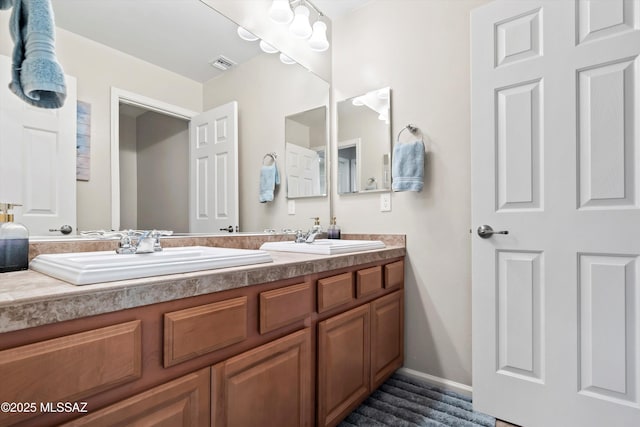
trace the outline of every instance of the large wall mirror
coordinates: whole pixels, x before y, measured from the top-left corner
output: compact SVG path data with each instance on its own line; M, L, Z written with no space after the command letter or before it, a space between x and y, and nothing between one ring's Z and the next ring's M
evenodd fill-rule
M391 143L390 123L391 117L391 103L390 88L386 87L372 91L338 102L337 106L338 146L338 156L336 160L338 169L337 190L338 194L347 194L391 191L391 161L390 157Z
M285 162L287 193L287 199L323 196L327 196L327 165L326 156L328 143L327 116L327 106L321 106L316 108L287 116L285 122L286 158Z
M125 102L121 106L119 113L121 127L114 129L111 108L111 89L116 88L177 107L182 111L198 113L235 101L238 115L238 170L235 178L238 183L239 224L240 232L261 232L266 229L307 228L311 225L310 217L330 218L329 197L314 197L298 201L295 216L288 213L285 179L276 191L273 202L260 204L259 199L260 167L265 153L277 152L280 174L284 179L286 150L285 118L317 108L327 111L329 104L329 83L298 63L284 64L279 53L263 53L257 41L240 40L237 33L238 25L205 2L198 0L170 0L143 2L132 0L52 0L58 30L56 44L58 58L67 73L77 79L78 100L91 105L90 178L75 183L77 195L77 229L82 230L108 230L112 228L112 195L110 134L118 131L127 146L120 146L120 190L124 189L119 215L128 221L123 226L172 229L177 232L189 232L186 216L188 208L187 146L188 117L162 118L164 112ZM142 154L156 138L172 146L154 150L153 155ZM318 195L327 194L326 171L320 174ZM316 140L313 147L326 165L327 145L322 149ZM9 56L12 46L5 39L0 44L0 53ZM258 17L250 17L248 21L270 21L261 9ZM187 52L200 52L197 64ZM0 21L4 28L9 16L3 12ZM219 229L210 229L207 233L220 233ZM329 51L321 53L330 59ZM277 47L277 40L269 42ZM166 130L166 136L157 134Z

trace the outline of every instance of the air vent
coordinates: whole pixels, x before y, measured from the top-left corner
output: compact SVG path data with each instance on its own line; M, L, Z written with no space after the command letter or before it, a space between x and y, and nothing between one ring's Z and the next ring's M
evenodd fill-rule
M210 65L219 69L225 71L237 64L235 62L221 55L217 58L213 60L209 63Z

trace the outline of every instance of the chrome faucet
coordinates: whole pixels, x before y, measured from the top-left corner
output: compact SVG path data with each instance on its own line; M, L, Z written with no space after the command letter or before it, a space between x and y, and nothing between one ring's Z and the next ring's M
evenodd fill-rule
M159 230L148 230L144 231L140 230L126 230L122 232L119 248L115 250L119 254L137 254L150 253L162 251L162 248L160 242L160 237L163 236L172 235L173 231Z
M321 218L317 217L314 217L314 224L312 228L306 233L301 230L296 230L296 236L295 243L313 243L318 235L322 233L322 228L319 222Z

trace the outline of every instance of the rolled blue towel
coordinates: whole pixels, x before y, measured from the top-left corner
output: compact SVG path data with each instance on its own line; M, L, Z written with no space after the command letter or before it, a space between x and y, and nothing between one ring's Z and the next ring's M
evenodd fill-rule
M262 165L260 173L260 178L259 199L260 203L271 202L274 198L274 194L275 186L280 184L280 179L277 167L275 163L271 165Z
M14 0L0 0L0 10L3 10L8 9L13 6Z
M402 191L421 191L423 187L424 177L424 162L425 148L422 140L409 143L397 143L394 145L392 162L392 190L397 192Z
M42 108L59 108L63 106L66 96L66 87L64 73L55 56L55 30L53 12L50 0L13 0L13 10L10 22L10 32L14 42L12 76L12 81L9 86L12 91L27 103Z

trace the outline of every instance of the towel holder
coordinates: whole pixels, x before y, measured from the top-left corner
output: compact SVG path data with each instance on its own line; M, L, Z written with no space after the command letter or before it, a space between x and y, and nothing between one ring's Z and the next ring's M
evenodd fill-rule
M417 136L420 132L421 140L423 140L422 134L419 128L416 126L412 124L407 124L406 126L401 129L397 136L396 141L398 144L400 141L400 137L402 133L406 130L408 130L412 135Z
M265 165L265 160L268 160L266 159L271 158L272 160L270 164L274 164L277 160L277 158L278 156L276 152L270 152L265 154L262 161L263 165Z

